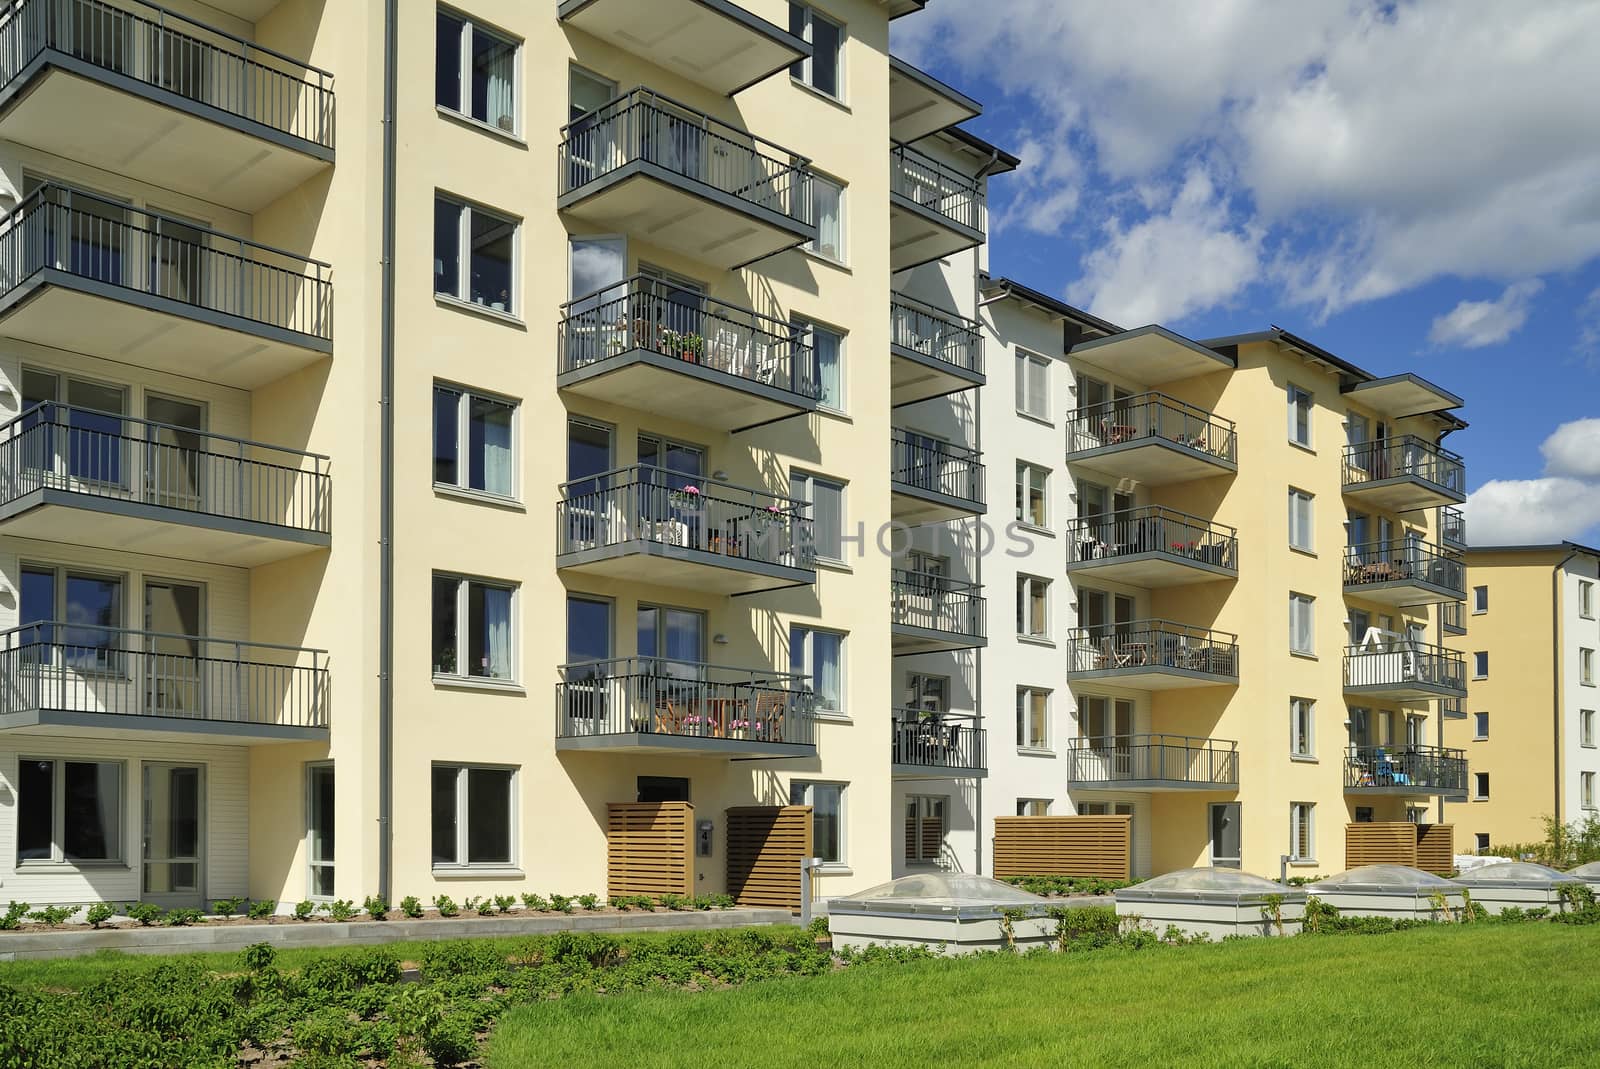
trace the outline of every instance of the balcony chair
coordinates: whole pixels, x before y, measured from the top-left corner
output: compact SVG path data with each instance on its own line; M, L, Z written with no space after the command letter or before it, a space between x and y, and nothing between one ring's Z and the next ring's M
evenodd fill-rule
M783 724L789 699L785 693L764 691L757 693L746 718L749 722L751 735L767 741L781 741L783 737Z

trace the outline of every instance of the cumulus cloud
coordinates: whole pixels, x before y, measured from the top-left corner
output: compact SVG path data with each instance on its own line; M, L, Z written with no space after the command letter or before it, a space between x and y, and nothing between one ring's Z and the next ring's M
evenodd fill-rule
M1533 297L1543 289L1543 282L1533 279L1515 283L1507 287L1498 299L1485 301L1461 301L1449 312L1435 318L1429 331L1429 340L1433 345L1479 348L1502 343L1525 324L1531 311Z
M1581 537L1586 530L1600 523L1600 489L1581 480L1566 478L1539 478L1526 480L1493 480L1471 493L1463 509L1470 541L1475 546L1549 543Z
M1563 476L1600 481L1600 418L1586 418L1562 424L1539 447L1545 459L1545 474L1553 476ZM1600 496L1600 486L1589 489L1591 494Z

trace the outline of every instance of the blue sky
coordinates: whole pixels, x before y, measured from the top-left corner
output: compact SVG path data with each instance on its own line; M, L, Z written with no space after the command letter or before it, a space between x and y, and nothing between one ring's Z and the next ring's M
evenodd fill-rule
M1573 539L1600 542L1600 107L1600 5L1587 0L1418 0L1139 0L933 0L925 11L894 23L893 51L984 102L985 114L967 126L1024 158L1022 170L991 182L991 268L1130 327L1155 320L1196 338L1283 326L1378 374L1410 369L1465 397L1469 429L1449 439L1467 461L1469 538L1476 544Z

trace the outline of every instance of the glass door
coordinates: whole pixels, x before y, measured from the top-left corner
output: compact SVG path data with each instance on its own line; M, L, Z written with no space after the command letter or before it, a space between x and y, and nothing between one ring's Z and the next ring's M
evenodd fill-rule
M143 835L141 899L169 907L199 907L203 900L203 794L204 772L203 766L147 763L143 767L142 811L143 815Z
M144 220L150 231L150 293L192 305L203 304L206 295L205 258L207 239L203 222L173 217L147 215ZM237 283L242 288L247 284L241 276ZM245 308L231 309L242 314Z
M627 262L626 244L623 238L574 238L569 241L569 305L563 330L565 350L563 370L579 368L641 345L646 327L641 317L643 307L635 307L628 299L625 285Z
M649 530L648 537L655 542L688 547L702 547L701 537L704 487L705 454L703 449L648 435L640 435L637 440L639 471L640 517Z
M146 397L146 418L158 425L147 428L145 483L147 500L164 507L201 511L204 505L202 490L205 417L205 408L201 403L151 394Z
M610 536L611 526L621 505L616 499L614 479L606 476L613 468L612 429L606 426L581 420L569 420L567 436L567 485L565 501L564 551L571 551L607 545L614 541Z
M673 608L640 605L636 614L636 647L640 662L640 671L646 682L644 697L654 714L653 724L676 734L722 734L728 718L723 694L705 683L705 618L701 613Z
M566 191L574 190L615 168L615 147L619 127L627 123L627 111L610 114L598 114L619 95L617 84L574 66L569 75L568 169Z
M148 578L145 583L144 629L150 633L145 637L146 683L145 712L151 715L193 717L204 716L203 633L204 592L201 586Z
M1209 808L1211 851L1211 862L1214 867L1241 868L1241 847L1240 804L1236 802L1225 803L1212 803Z
M707 344L705 319L706 297L705 287L699 282L671 274L641 263L638 271L647 281L643 310L645 322L634 343L674 358L700 363L704 362Z
M330 762L307 765L307 825L308 895L314 898L330 898L334 897L335 813L334 767Z
M566 635L565 700L569 731L573 733L597 733L603 731L611 705L609 697L618 666L612 663L612 602L602 599L568 596L566 611Z

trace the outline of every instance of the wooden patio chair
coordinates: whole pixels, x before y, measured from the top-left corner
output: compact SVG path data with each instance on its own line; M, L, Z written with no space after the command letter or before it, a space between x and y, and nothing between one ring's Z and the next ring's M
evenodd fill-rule
M750 708L750 730L752 735L768 741L781 740L783 722L788 703L788 696L778 692L764 691L757 694Z

